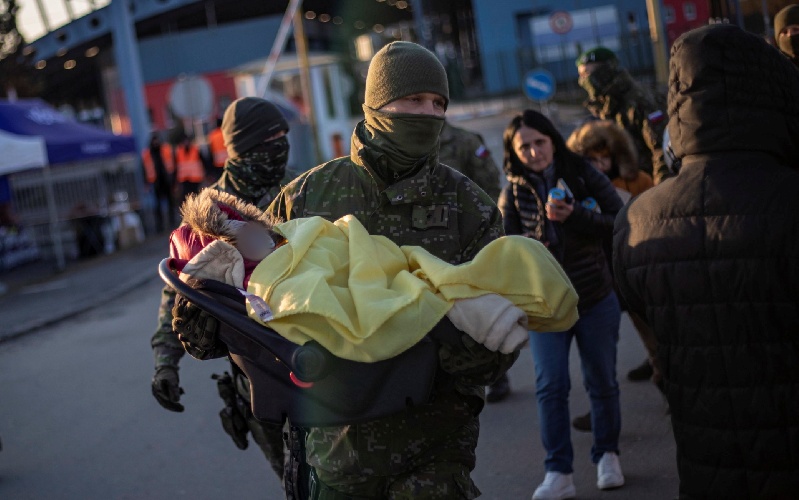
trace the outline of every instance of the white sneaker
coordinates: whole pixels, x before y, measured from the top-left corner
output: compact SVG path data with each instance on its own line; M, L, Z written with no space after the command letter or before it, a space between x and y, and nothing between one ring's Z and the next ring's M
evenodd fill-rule
M602 456L597 465L597 487L603 490L617 488L623 486L625 481L617 454L613 452L605 452Z
M534 500L562 500L574 498L576 495L576 490L573 483L572 474L568 474L556 472L546 472L545 479L536 489L532 498Z

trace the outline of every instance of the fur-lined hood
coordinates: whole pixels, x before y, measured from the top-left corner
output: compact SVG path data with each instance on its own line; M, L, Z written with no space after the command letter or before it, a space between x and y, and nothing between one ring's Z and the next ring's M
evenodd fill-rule
M255 206L242 200L231 194L211 188L207 188L195 195L189 194L180 209L183 219L182 225L187 225L196 233L201 236L208 236L215 239L219 239L235 246L237 242L237 233L240 226L236 221L247 222L258 222L264 225L266 229L270 230L278 221L270 215L263 212Z
M638 154L632 139L628 133L614 122L607 120L588 121L575 130L567 140L567 146L576 153L584 156L593 151L604 150L610 151L614 163L618 169L619 176L626 180L633 180L637 178L639 169L638 162Z

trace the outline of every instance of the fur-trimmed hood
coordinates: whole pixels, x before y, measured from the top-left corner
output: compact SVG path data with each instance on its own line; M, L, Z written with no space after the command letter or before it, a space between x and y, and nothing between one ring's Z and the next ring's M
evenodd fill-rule
M594 151L609 150L614 164L618 169L618 175L626 180L633 180L637 178L639 169L638 162L638 154L631 136L623 129L615 123L609 120L597 120L587 122L573 131L567 141L567 146L576 153L584 156Z
M207 188L195 195L189 194L181 207L181 212L183 219L182 225L187 225L200 236L206 236L224 241L235 246L237 242L237 233L240 225L235 222L257 222L263 224L266 229L271 231L272 227L278 222L274 217L263 212L255 206L240 199L233 195L211 188Z

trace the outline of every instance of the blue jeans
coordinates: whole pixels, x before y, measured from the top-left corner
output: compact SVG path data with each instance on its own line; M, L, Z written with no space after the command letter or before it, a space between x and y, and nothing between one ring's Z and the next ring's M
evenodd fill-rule
M531 345L536 375L536 393L542 443L547 452L545 467L547 472L573 473L573 450L570 437L570 421L568 399L570 389L569 364L569 352L572 338L576 339L581 362L584 385L590 397L591 415L594 442L591 451L592 462L596 464L605 452L618 452L618 441L621 425L619 388L616 378L617 344L619 336L620 312L619 301L612 291L607 297L581 313L580 319L570 330L563 332L530 332Z

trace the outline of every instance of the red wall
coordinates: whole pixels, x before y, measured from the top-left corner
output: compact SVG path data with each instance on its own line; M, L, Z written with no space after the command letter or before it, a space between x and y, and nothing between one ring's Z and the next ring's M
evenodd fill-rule
M663 4L664 10L663 14L666 27L666 33L669 47L682 34L693 29L706 25L710 16L709 2L706 0L663 0ZM686 19L684 5L687 4L693 4L696 14L695 19L691 20ZM666 17L665 9L671 7L675 15L673 20L669 22Z
M171 122L167 112L170 89L176 80L170 80L145 85L145 96L152 121L153 128L157 130L164 130L171 126ZM211 73L202 75L213 88L215 108L208 120L214 124L216 117L221 117L228 104L237 98L233 77L223 73Z

